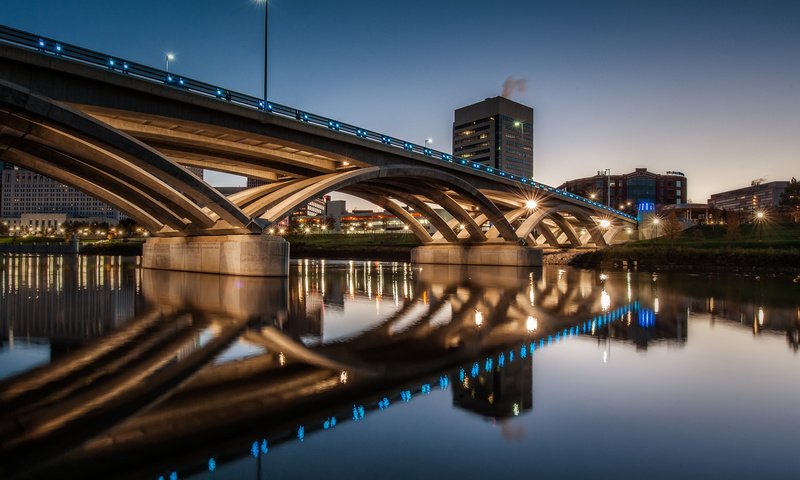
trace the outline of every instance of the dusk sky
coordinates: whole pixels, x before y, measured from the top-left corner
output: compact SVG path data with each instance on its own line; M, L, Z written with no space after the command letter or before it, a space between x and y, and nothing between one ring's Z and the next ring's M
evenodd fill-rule
M535 178L553 185L606 168L620 174L642 166L659 173L675 169L688 175L689 200L705 202L710 193L748 185L752 179L785 180L800 173L800 1L496 1L374 1L270 0L270 100L419 143L433 137L435 148L450 152L453 109L499 94L505 79L523 79L526 87L511 98L535 108ZM162 68L167 50L176 54L171 71L260 97L262 93L263 7L253 0L145 0L127 1L1 0L0 23ZM231 177L206 176L212 184L231 184Z

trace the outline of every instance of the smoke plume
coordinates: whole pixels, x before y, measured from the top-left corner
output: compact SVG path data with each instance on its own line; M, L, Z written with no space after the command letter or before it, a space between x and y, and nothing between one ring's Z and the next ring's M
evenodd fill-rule
M502 96L510 99L512 95L516 92L520 93L524 93L526 89L527 83L527 79L514 79L513 76L509 76L504 82L502 88Z

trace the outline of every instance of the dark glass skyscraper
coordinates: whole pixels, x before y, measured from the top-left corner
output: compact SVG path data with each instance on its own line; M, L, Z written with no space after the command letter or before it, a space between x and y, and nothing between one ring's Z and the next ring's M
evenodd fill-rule
M455 110L453 130L453 155L484 164L518 176L533 177L533 166L534 112L532 108L512 101L504 97L498 96Z

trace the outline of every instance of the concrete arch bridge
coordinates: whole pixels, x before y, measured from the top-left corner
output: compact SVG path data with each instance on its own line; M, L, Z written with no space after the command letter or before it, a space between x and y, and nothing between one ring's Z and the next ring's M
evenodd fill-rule
M423 244L413 256L420 263L531 265L542 261L540 247L601 247L628 239L637 224L634 217L565 191L376 132L115 57L7 27L0 27L0 160L46 175L90 194L123 211L155 234L145 247L144 262L148 267L249 275L285 275L288 267L288 243L267 233L273 225L301 205L331 191L345 192L376 204L400 218ZM262 179L267 183L227 197L183 167L196 167Z

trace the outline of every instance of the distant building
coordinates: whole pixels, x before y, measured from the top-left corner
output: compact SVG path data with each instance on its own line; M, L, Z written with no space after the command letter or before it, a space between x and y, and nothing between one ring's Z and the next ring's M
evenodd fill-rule
M626 174L608 174L598 171L595 176L569 180L558 187L560 189L586 197L620 210L635 212L640 204L647 204L660 206L685 203L687 196L687 179L682 172L668 172L664 174L658 174L650 172L645 168L636 168L634 172ZM610 192L610 203L608 200Z
M533 177L533 165L534 112L532 108L512 101L504 97L493 97L477 103L457 109L454 113L453 136L453 154L457 156L523 177Z
M0 216L5 220L19 219L25 214L66 214L68 220L79 220L90 219L94 221L102 221L114 224L124 217L119 211L99 200L76 189L69 187L43 175L19 168L8 168L6 163L6 168L2 169Z
M740 212L750 214L760 209L768 209L777 207L780 201L780 196L789 184L789 181L775 181L772 182L756 184L746 187L719 193L712 194L708 202L709 206L721 210Z

